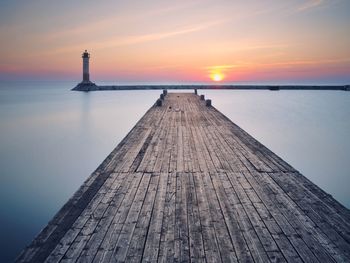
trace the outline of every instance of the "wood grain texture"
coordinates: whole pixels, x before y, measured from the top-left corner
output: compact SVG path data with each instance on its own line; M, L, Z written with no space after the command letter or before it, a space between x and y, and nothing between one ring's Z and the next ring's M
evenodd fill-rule
M198 95L187 93L169 93L165 97L161 106L152 106L128 134L33 241L17 258L17 262L306 262L350 262L350 211L343 206L214 108L206 106Z

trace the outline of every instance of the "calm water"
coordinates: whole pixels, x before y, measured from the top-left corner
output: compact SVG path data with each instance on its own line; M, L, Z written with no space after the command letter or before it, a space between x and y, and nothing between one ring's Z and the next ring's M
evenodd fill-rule
M13 82L0 84L0 220L0 262L7 262L14 258L23 247L31 241L88 176L104 159L159 96L160 91L133 91L82 93L68 91L76 83L34 83ZM213 100L213 105L248 132L345 205L350 208L350 194L347 188L350 183L350 141L348 137L350 133L350 92L306 91L204 91L205 95Z

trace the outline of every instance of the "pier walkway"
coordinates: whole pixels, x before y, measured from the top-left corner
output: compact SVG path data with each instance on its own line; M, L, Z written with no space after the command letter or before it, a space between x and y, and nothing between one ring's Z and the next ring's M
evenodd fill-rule
M20 262L220 262L350 262L350 212L326 193L228 119L213 107L207 107L198 95L186 93L169 93L165 98L162 106L152 106L137 124L26 249L16 259Z

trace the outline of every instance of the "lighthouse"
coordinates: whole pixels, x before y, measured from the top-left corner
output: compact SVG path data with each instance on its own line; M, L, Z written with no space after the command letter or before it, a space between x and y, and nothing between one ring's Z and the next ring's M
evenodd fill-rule
M90 81L89 70L89 64L90 54L89 54L86 49L82 55L83 65L83 80L72 90L89 91L94 90L98 90L98 86L94 83Z
M85 51L82 55L83 63L83 79L82 83L90 83L89 72L89 63L90 55L87 51L86 49Z

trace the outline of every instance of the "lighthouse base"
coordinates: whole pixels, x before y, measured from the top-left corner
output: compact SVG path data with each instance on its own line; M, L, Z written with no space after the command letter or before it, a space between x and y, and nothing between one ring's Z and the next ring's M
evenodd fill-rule
M94 83L90 81L84 81L80 83L79 84L71 90L76 91L86 91L86 92L90 91L94 91L99 90L99 87Z

